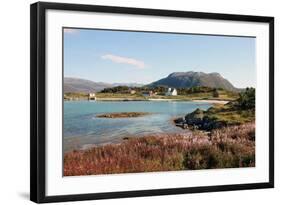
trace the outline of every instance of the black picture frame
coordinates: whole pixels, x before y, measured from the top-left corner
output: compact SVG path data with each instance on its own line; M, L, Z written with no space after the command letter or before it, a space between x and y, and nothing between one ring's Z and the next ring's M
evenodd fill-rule
M268 188L274 188L274 17L257 16L209 13L180 11L170 10L162 10L138 8L116 7L91 5L73 4L57 3L39 2L31 5L30 10L30 200L39 203L84 200L91 200L117 198L150 196L159 195L182 194L204 192L212 192L238 190ZM61 10L95 12L144 15L204 19L228 20L233 21L261 22L269 24L269 106L269 181L261 183L236 184L213 186L194 187L190 188L175 188L151 190L126 191L118 192L96 193L68 195L50 196L46 196L46 183L45 179L46 173L45 159L46 143L46 139L45 135L46 131L45 125L46 107L46 95L45 91L46 87L45 75L46 71L45 65L46 61L45 57L46 13L47 9Z

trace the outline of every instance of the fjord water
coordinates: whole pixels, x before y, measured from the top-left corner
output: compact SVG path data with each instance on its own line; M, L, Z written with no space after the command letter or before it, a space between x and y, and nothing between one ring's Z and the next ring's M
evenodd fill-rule
M184 116L186 114L193 111L197 108L206 109L210 107L210 104L194 102L179 102L173 101L167 102L145 101L120 102L116 101L104 102L106 101L64 101L64 150L67 151L74 149L80 149L89 146L120 141L123 137L143 136L141 135L160 133L170 133L183 132L183 130L173 125L172 118ZM131 118L97 118L95 115L107 113L112 113L115 112L148 112L152 114L141 117Z

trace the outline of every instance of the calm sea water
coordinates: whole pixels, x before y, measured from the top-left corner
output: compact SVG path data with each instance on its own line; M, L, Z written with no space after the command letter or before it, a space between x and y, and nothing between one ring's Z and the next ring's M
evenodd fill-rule
M210 104L194 102L165 102L145 101L123 102L83 101L64 101L64 150L66 151L74 149L78 149L85 148L94 144L98 145L104 143L116 142L126 136L132 136L156 133L167 133L182 132L182 129L174 126L171 122L171 118L183 116L199 107L202 109L207 109L210 105ZM96 118L96 114L108 113L112 112L149 112L153 114L135 118L121 118L117 119L101 118Z

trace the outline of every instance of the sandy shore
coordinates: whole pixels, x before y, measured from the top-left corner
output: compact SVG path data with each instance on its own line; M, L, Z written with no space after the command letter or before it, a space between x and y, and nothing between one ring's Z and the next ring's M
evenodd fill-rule
M172 98L119 98L116 97L112 98L96 98L96 101L121 101L119 102L126 101L152 101L165 102L178 101L195 102L199 102L215 104L221 104L223 105L228 103L230 101L226 100L215 100L209 99L211 100L203 99L190 99ZM66 100L67 101L72 101L87 100L83 98L84 99Z
M166 98L168 99L162 98L149 98L148 101L184 101L181 99L172 99L170 98L171 99ZM191 101L189 100L183 100L186 101Z
M117 98L96 98L96 101L147 101L146 99L138 98L119 98L115 97Z
M192 102L200 102L207 103L218 104L222 104L223 105L228 103L230 101L222 100L192 100Z

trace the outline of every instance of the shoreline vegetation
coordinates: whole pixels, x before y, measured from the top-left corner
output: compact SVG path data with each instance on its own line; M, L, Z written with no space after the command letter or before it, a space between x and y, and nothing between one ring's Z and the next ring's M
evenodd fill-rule
M95 101L109 101L126 102L145 101L164 102L182 101L191 102L205 103L218 104L226 104L232 100L234 99L231 99L192 99L186 99L168 98L148 98L144 99L132 98L121 98L116 97L112 98L96 98ZM88 101L88 98L74 98L76 99L69 100L69 99L64 101Z
M189 170L205 169L226 168L251 167L255 167L255 124L254 122L236 126L226 127L222 129L214 130L210 133L202 132L197 132L182 134L178 133L172 134L157 134L140 137L125 138L121 143L93 147L86 150L76 150L65 153L64 158L64 176L92 175L97 174L105 174L128 173L145 172L166 171Z
M192 112L187 114L183 117L178 118L174 120L175 125L183 128L184 129L192 129L192 130L196 129L208 131L215 129L219 129L227 126L238 125L245 123L251 122L255 121L255 89L251 88L247 88L245 92L240 93L240 97L236 100L223 105L221 104L216 104L205 111L199 108Z
M198 100L207 101L215 101L219 103L231 101L236 100L239 96L239 92L230 91L219 88L214 88L198 86L199 87L185 88L179 88L176 95L167 95L167 87L160 86L152 88L150 87L136 87L120 86L110 88L106 88L94 94L95 95L94 100L99 101L200 101ZM65 92L64 95L64 101L70 101L89 100L89 93L73 92Z
M83 150L76 150L64 153L64 176L125 173L163 171L190 170L224 168L255 167L255 88L247 88L245 91L238 93L235 99L234 98L228 102L216 103L207 110L196 109L195 111L186 114L179 118L174 119L175 126L191 130L191 132L175 133L157 133L144 136L129 136L124 138L120 143L97 146Z
M148 115L152 114L151 113L145 112L119 112L117 113L112 113L100 114L95 117L100 118L129 118L140 117Z
M95 101L188 101L199 102L203 102L210 103L208 102L215 103L220 103L225 104L230 101L234 100L235 99L225 98L203 98L197 97L199 98L183 97L160 97L156 98L152 97L134 97L130 96L126 97L112 96L114 97L96 97ZM76 97L72 98L64 99L66 101L84 101L88 100L88 97Z

